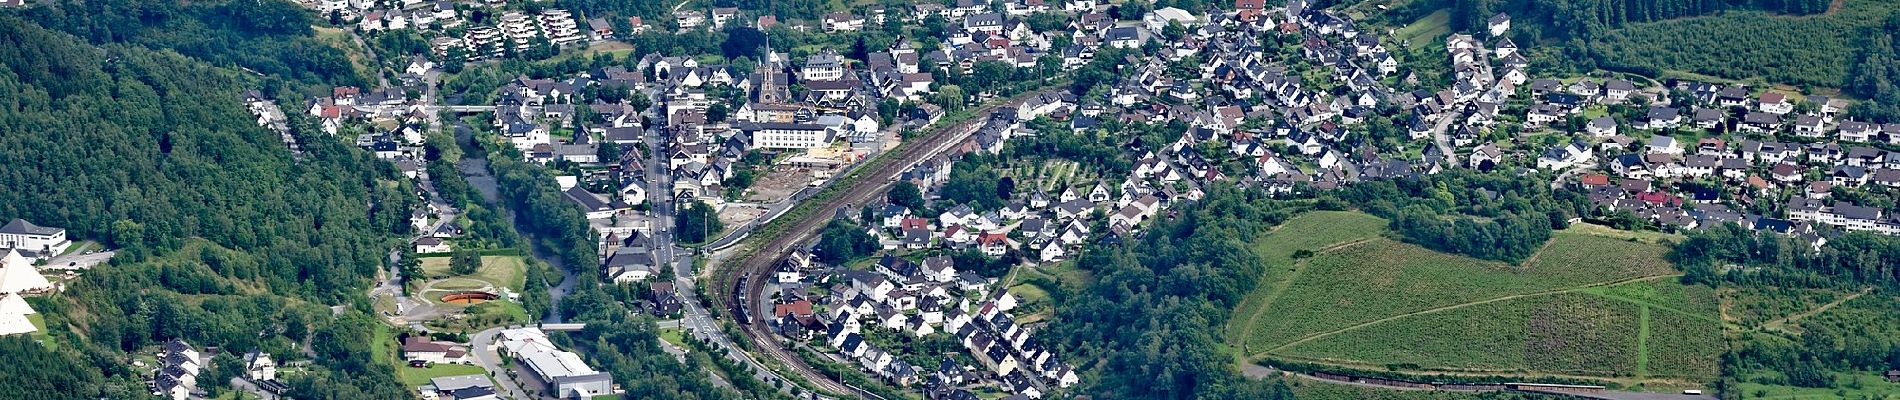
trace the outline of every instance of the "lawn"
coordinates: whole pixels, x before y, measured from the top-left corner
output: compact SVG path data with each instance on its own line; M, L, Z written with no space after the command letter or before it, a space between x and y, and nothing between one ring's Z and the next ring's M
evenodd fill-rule
M468 375L486 375L486 371L481 367L472 365L454 364L432 364L425 368L413 368L406 366L397 367L397 374L406 387L414 387L428 384L432 378Z
M223 390L218 396L211 398L214 400L244 400L261 399L258 395L248 392L236 390Z
M1029 283L1025 282L1008 288L1008 292L1017 297L1021 304L1025 304L1047 302L1049 299L1049 293L1043 288L1033 283Z
M47 330L43 315L36 313L32 314L28 314L27 317L30 322L37 330L30 335L35 339L50 349L56 347L56 342L52 340Z
M373 332L371 347L373 359L389 362L393 365L401 366L398 362L396 351L396 339L391 327L383 324L376 324L372 326L372 334Z
M456 278L476 280L492 286L505 287L518 292L524 287L526 264L521 256L482 256L482 266L475 274ZM433 278L445 278L453 276L449 271L451 257L426 257L421 259L422 267L426 276ZM454 287L438 287L445 289L473 289L465 282Z
M675 346L683 349L687 348L683 331L678 328L663 328L659 330L659 336L662 340Z
M529 322L530 318L522 304L505 300L496 300L473 305L463 308L461 314L456 314L449 318L439 318L427 322L428 326L434 329L467 333L478 331L490 327Z
M1738 383L1736 392L1744 399L1795 400L1848 399L1900 399L1900 383L1888 382L1876 373L1868 373L1846 374L1836 374L1837 388L1807 388L1757 383L1752 380L1746 380Z
M1450 10L1439 10L1428 15L1420 20L1394 31L1394 38L1403 43L1407 43L1407 47L1416 49L1424 46L1441 45L1440 39L1449 33Z

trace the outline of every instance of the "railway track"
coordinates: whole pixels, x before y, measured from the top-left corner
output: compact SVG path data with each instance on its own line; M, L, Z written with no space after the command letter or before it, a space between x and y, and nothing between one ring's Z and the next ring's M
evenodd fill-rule
M787 228L758 245L751 254L727 262L737 264L734 273L720 275L716 283L727 289L724 307L740 321L743 334L768 356L775 359L822 390L837 393L847 393L863 398L882 398L874 394L845 384L810 367L802 358L781 346L767 325L766 313L747 310L761 299L767 276L771 276L774 264L818 233L838 207L859 206L870 203L887 190L903 172L918 162L947 152L968 140L987 120L991 112L1007 106L1012 107L1031 97L1060 89L1046 88L1017 95L1004 102L984 106L974 111L975 118L949 126L941 127L918 138L921 142L901 148L898 153L884 155L894 158L877 166L843 188L840 194L815 205L813 210L796 221L788 221Z

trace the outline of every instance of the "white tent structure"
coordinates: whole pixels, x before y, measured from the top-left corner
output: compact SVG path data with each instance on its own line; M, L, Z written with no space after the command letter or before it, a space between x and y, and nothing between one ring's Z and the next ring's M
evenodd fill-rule
M4 257L0 259L0 294L4 294L47 290L53 288L52 284L39 273L31 263L14 250L8 250Z
M0 294L0 336L4 336L17 334L32 333L38 330L26 316L35 312L31 307L20 295L16 294Z
M23 315L36 313L20 294L0 294L0 315L13 314L18 314Z

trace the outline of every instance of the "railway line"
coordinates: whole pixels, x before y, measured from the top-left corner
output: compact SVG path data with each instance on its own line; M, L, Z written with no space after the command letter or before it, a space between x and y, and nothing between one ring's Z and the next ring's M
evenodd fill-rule
M718 276L714 283L726 289L724 307L741 323L742 333L764 353L803 377L818 389L835 393L847 393L863 398L881 398L874 394L845 384L812 368L800 357L780 345L766 324L766 313L752 312L759 300L776 261L784 257L817 234L836 208L868 204L888 189L903 172L918 162L947 152L968 140L988 119L989 113L1007 106L1012 107L1031 97L1060 89L1046 88L1021 94L1006 101L981 107L974 111L975 118L952 125L941 127L920 137L914 145L902 147L897 153L884 155L895 159L875 166L857 180L848 182L838 195L813 205L815 211L806 213L797 221L789 221L786 229L774 235L753 238L764 240L748 255L726 262L735 266L723 268L731 272Z

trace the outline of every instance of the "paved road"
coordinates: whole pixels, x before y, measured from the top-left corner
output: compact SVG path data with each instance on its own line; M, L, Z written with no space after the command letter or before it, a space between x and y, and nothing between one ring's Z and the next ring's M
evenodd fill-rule
M1450 115L1441 115L1438 121L1431 130L1434 142L1444 154L1448 164L1453 165L1461 165L1458 161L1455 147L1453 147L1448 133L1448 129L1453 119Z
M244 377L231 377L229 383L233 389L246 392L255 395L264 400L276 400L280 398L275 394L260 388Z
M497 327L482 331L471 337L470 347L475 356L476 364L484 368L494 379L497 384L496 391L497 395L506 398L521 398L526 392L522 390L521 386L508 372L506 368L502 366L502 361L495 347L495 339L498 333L505 328Z

